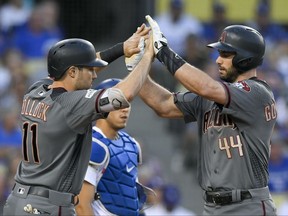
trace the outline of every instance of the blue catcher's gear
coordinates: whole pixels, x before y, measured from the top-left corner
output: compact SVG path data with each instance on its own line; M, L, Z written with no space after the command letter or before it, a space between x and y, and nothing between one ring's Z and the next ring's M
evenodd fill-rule
M119 139L115 140L111 140L106 138L100 132L93 130L93 137L99 141L97 143L93 142L92 149L91 160L95 161L93 154L93 152L100 148L93 146L103 142L109 149L110 159L105 171L98 183L97 191L100 195L100 200L107 210L112 213L118 215L139 215L140 205L144 205L139 203L137 187L137 167L140 160L141 162L141 152L139 144L131 137L126 133L122 131L118 131Z
M109 78L111 79L107 79L98 84L95 88L96 90L103 89L111 88L112 87L119 83L121 80L122 79L113 78Z

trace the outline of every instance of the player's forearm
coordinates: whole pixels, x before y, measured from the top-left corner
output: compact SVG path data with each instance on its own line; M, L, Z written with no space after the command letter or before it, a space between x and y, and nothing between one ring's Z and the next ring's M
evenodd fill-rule
M76 207L76 212L78 216L93 216L94 214L91 204L92 203L84 203L82 200L82 204L80 199L80 202Z
M109 63L110 63L114 61L120 57L124 55L123 44L124 43L119 43L109 48L102 51L96 53L96 58L101 59ZM107 67L98 67L97 69L97 73L102 71L102 70Z
M222 84L219 82L215 80L204 72L197 68L191 65L186 63L175 72L175 78L181 82L181 84L190 91L207 99L212 100L216 102L221 104L225 104L226 102L226 93L224 88Z
M139 95L144 102L152 109L158 114L156 115L166 118L178 118L182 116L182 114L177 108L174 103L174 101L173 94L169 91L155 82L148 75L148 77L141 89L139 93Z
M97 53L96 54L97 57L99 57L103 60L109 63L113 62L114 61L120 57L124 55L123 43L117 43L117 44L109 48L104 50Z
M121 82L116 86L121 90L128 101L132 101L133 99L139 92L149 73L151 66L153 55L150 53L146 52L139 63L131 73Z

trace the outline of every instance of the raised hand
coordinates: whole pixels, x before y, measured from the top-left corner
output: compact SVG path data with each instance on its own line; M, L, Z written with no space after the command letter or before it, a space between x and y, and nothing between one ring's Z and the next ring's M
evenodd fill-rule
M141 59L144 53L145 46L144 37L141 37L139 42L138 47L140 50L141 51L137 53L132 55L131 57L125 57L125 63L128 70L128 71L132 71L134 69Z
M149 24L152 29L153 38L154 50L156 56L159 51L159 50L163 48L163 46L167 46L167 40L166 38L161 31L159 26L157 22L156 21L152 19L150 15L146 15L146 17L145 17Z
M130 57L134 54L139 53L141 50L139 46L138 47L141 37L143 37L145 41L149 36L149 32L151 29L150 27L146 27L145 23L144 25L143 23L141 26L137 28L136 32L129 38L124 42L123 47L125 57Z

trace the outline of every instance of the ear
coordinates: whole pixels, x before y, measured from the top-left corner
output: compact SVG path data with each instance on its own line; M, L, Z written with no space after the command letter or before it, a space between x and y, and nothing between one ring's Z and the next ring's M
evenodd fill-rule
M74 66L70 66L72 67L69 67L67 75L68 74L71 78L75 78L76 74L77 71L76 71L78 68Z

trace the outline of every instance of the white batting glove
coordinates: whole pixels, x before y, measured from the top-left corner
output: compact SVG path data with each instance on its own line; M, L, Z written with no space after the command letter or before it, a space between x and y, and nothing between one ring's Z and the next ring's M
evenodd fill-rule
M156 56L160 49L167 45L167 40L166 38L161 31L159 26L157 22L156 21L152 19L150 15L146 15L146 17L145 17L149 24L152 29L153 38L154 50Z
M132 71L140 61L142 59L144 52L145 46L144 37L141 37L138 45L138 48L140 48L140 52L135 54L130 57L125 57L125 63L128 70L128 71Z

